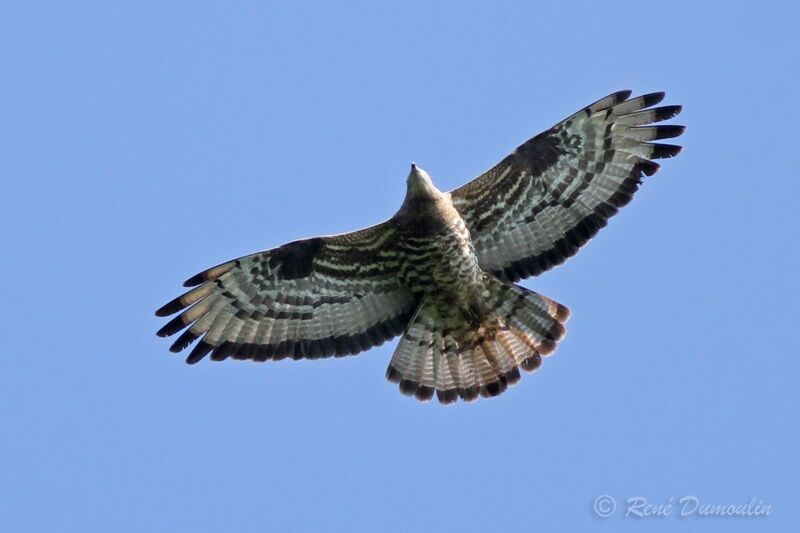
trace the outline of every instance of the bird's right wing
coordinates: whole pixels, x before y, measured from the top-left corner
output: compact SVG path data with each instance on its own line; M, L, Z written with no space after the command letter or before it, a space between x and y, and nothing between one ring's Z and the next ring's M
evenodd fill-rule
M453 204L467 224L481 267L511 281L541 273L575 254L619 209L630 201L644 175L653 175L660 165L650 160L674 156L680 152L680 146L648 142L678 136L684 131L684 126L650 124L671 118L680 112L681 106L650 107L663 100L664 93L653 93L629 99L630 91L620 91L598 101L524 143L494 167L467 184L451 192Z
M214 361L229 357L258 360L293 358L312 358L359 353L403 332L417 305L415 298L397 279L398 259L394 251L395 230L390 224L384 223L357 232L301 240L221 264L190 278L184 285L194 288L160 308L155 314L165 316L182 312L157 332L159 336L172 335L188 327L169 349L177 353L199 339L186 361L193 364L209 353Z

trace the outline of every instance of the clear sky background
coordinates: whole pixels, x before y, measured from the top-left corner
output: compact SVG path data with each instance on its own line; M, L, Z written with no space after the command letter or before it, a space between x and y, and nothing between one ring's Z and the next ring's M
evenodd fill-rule
M798 64L800 11L794 2L384 3L10 2L0 7L0 288L4 302L0 309L0 531L627 531L716 531L785 530L798 521L798 264ZM390 217L401 204L410 161L421 164L441 189L451 189L485 170L526 139L609 92L667 90L666 104L683 104L684 148L592 242L566 264L524 284L571 307L567 338L540 370L499 398L448 407L408 399L383 378L395 340L358 357L309 362L184 364L154 332L163 324L153 310L179 293L183 279L212 264L301 237L356 229ZM742 504L754 498L772 506L773 515L763 518L624 518L625 499L639 495L658 505L690 494L709 504ZM592 501L603 493L615 497L619 510L609 519L595 517Z

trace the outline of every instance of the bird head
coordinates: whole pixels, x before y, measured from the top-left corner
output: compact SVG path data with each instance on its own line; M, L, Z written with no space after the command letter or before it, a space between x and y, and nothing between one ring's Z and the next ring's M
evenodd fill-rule
M427 172L412 162L410 173L407 179L407 197L435 197L442 193L434 186L430 176Z

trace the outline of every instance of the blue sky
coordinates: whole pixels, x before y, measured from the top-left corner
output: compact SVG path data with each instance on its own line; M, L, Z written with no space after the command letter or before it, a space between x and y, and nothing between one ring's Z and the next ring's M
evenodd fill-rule
M796 523L798 426L798 286L796 126L800 11L794 3L697 2L520 3L310 3L20 2L3 5L0 15L0 176L2 183L0 287L2 291L0 381L0 529L7 531L298 531L593 530L716 531L783 530ZM540 371L497 399L446 408L407 399L383 378L395 341L354 358L310 362L186 364L153 334L163 322L152 311L176 295L184 278L218 262L305 236L356 229L390 217L401 204L410 161L423 165L442 189L451 189L483 171L524 140L611 91L668 91L666 104L683 103L684 152L645 184L635 200L571 261L524 284L571 307L567 338ZM636 495L658 505L689 495L709 504L740 504L755 498L774 508L767 518L625 518L625 500ZM592 513L593 500L604 493L617 499L618 511L605 520Z

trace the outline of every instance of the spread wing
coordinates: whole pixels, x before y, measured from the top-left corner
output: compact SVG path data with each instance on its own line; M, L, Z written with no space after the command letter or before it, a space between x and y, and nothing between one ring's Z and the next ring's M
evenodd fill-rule
M598 101L523 144L493 168L469 183L451 192L453 204L467 223L481 267L511 281L538 274L564 261L596 234L619 209L631 200L644 175L651 176L661 167L650 159L671 157L680 153L680 146L648 142L678 136L684 131L684 126L650 124L671 118L680 112L681 106L651 107L663 100L664 92L649 94L629 99L631 91L620 91Z
M159 309L158 317L181 313L157 332L161 336L169 336L186 329L171 346L170 351L178 352L200 339L187 358L187 363L195 363L210 353L213 360L222 360L228 357L258 360L293 358L310 358L356 354L402 333L416 306L415 297L397 281L396 271L398 264L393 245L396 233L390 225L384 223L360 231L334 236L305 239L224 263L200 273L186 281L185 286L194 288Z

